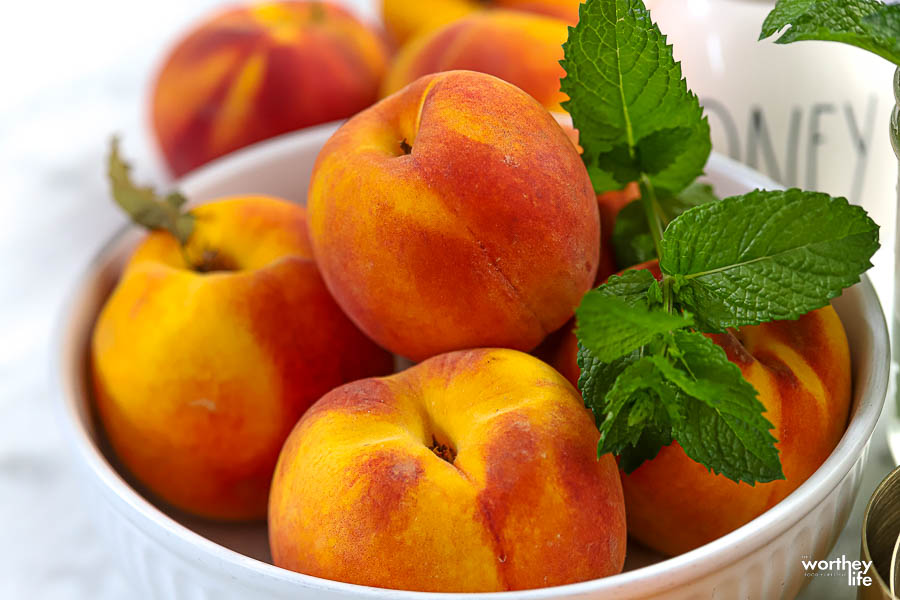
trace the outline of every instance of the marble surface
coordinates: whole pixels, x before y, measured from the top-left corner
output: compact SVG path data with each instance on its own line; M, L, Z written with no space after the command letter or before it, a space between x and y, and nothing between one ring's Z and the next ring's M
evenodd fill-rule
M186 27L221 2L213 0L81 0L74 2L58 1L4 3L0 25L0 199L0 600L122 600L136 597L123 575L113 568L110 557L95 532L57 423L51 359L56 321L69 291L93 254L125 220L109 198L103 175L103 162L110 134L121 134L124 154L135 164L135 175L142 181L166 182L166 177L148 135L145 99L151 76L164 48ZM375 9L370 0L345 1L364 16L374 19Z
M175 34L218 3L211 0L160 0L150 3L83 0L79 2L20 3L5 8L0 26L0 71L5 75L0 91L0 534L0 598L15 600L109 600L135 597L124 577L111 566L110 557L94 531L56 422L51 365L53 333L60 310L78 274L123 218L108 199L101 165L110 133L122 134L124 152L134 161L138 178L162 183L167 180L147 134L144 100L149 78L162 50ZM873 442L870 463L854 513L833 554L858 557L860 516L869 494L893 464L887 451L883 422ZM853 598L856 591L829 578L817 577L800 597L806 600ZM873 278L883 299L890 299L892 266L891 226ZM375 10L368 0L346 1L362 14L373 18Z

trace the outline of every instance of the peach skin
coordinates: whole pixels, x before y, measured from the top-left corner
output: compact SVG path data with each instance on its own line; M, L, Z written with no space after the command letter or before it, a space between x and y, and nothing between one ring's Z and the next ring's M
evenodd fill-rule
M595 285L602 283L611 275L619 270L612 239L616 221L618 214L626 205L640 197L639 185L635 182L627 184L622 190L615 190L597 194L597 199L601 224L601 252ZM565 113L553 112L554 116L575 145L579 153L584 152L579 143L579 132L572 126L571 117Z
M578 22L580 0L427 0L382 0L382 15L388 31L397 42L406 43L416 36L430 32L465 16L480 11L493 8L520 11L562 19L568 24L573 25Z
M723 476L713 474L687 456L677 442L663 448L655 458L644 463L630 475L622 474L630 535L645 545L667 555L681 554L716 539L743 525L775 505L811 476L835 448L846 426L849 412L851 371L848 344L843 326L834 309L828 305L792 321L776 321L709 336L741 370L744 376L756 389L770 421L786 479L756 484L736 483ZM571 323L563 334L556 334L542 347L540 355L562 372L576 386L579 374L576 341ZM633 268L648 268L659 278L658 263L652 261Z
M508 349L478 349L443 354L390 377L358 381L338 388L318 401L295 427L281 453L270 496L269 537L275 565L323 578L371 586L435 592L485 592L554 586L608 576L622 571L626 546L626 527L620 480L611 455L597 456L598 432L574 388L552 368L528 355Z
M566 22L552 17L513 11L480 11L414 39L405 45L396 56L382 85L382 96L390 95L425 74L458 69L477 71L494 75L524 90L551 111L562 111L560 104L568 97L560 91L560 80L566 74L559 62L563 57L562 46L568 35Z
M211 17L188 33L167 56L153 85L151 105L152 125L163 155L173 174L179 176L217 157L257 141L297 129L348 117L375 102L390 52L381 34L353 17L346 10L327 2L283 0L233 8Z
M786 479L752 486L712 474L703 466L688 458L677 442L663 448L657 456L623 478L630 535L647 546L669 555L680 554L709 542L743 525L772 507L808 479L833 451L846 427L850 402L850 359L846 335L837 313L829 305L792 321L778 321L711 336L759 393L759 399L766 408L765 416L771 422Z
M392 357L357 330L331 298L313 262L302 207L275 198L250 196L222 200L194 208L196 226L184 250L169 232L153 231L139 244L97 320L91 342L93 386L98 414L115 454L136 479L158 498L195 515L227 520L264 518L270 481L282 443L305 409L329 390L351 380L392 372Z
M350 318L377 343L413 361L456 349L493 346L530 350L571 317L578 302L594 281L599 255L599 220L597 204L588 174L573 144L551 115L530 96L496 77L467 71L452 71L423 77L350 120L333 135L318 156L308 194L309 225L315 256L329 289Z

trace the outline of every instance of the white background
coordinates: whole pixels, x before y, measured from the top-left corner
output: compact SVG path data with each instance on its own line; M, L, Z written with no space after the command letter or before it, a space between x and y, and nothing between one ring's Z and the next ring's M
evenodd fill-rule
M83 0L64 2L3 1L0 22L0 600L109 600L135 597L124 577L110 565L110 559L94 531L56 424L51 366L52 334L67 292L93 253L124 220L107 195L102 162L110 133L122 133L125 155L135 162L138 179L165 183L165 175L151 145L145 121L148 81L164 49L190 24L219 3L209 0ZM882 442L873 449L873 466L864 483L855 516L835 554L858 555L858 521L863 502L890 465ZM805 598L855 598L855 591L841 582L818 577ZM364 16L374 19L376 11L368 0L346 1Z

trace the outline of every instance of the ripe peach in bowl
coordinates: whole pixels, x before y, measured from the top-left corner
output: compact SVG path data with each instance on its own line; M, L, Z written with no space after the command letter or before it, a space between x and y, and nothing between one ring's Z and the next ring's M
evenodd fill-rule
M90 332L101 308L139 236L132 230L118 235L101 251L74 292L61 324L57 370L60 393L60 418L71 444L73 460L78 464L98 527L135 586L147 598L211 598L233 600L250 598L347 600L352 599L450 600L454 595L390 590L329 580L276 567L272 563L265 526L209 523L154 502L140 493L114 459L96 423L87 370ZM765 513L724 536L669 560L632 543L627 547L624 573L573 584L515 592L486 593L473 597L487 599L663 598L674 600L693 598L793 598L807 580L798 557L824 558L846 522L866 460L868 443L885 398L889 355L887 333L882 311L867 277L832 303L846 330L852 366L851 401L848 424L835 449L805 482ZM263 143L205 167L181 182L181 189L195 202L234 194L263 193L303 202L316 155L336 128L324 126ZM705 168L720 195L742 193L753 187L770 187L774 184L748 169L714 153Z
M425 74L461 69L488 73L515 85L528 93L550 111L562 111L561 104L568 97L560 91L560 79L565 76L565 71L559 63L563 58L562 44L567 40L568 25L566 21L543 15L508 10L479 11L414 39L400 49L394 59L382 84L381 95L388 96Z
M450 71L427 75L350 119L329 139L318 156L308 194L310 238L322 276L338 304L368 336L390 351L417 361L448 351L477 347L506 347L528 352L567 321L595 279L600 253L599 209L587 170L565 131L542 105L523 91L491 75L470 71Z
M400 43L404 43L418 35L424 34L472 13L488 9L502 9L519 11L553 17L574 25L578 20L578 8L583 0L399 0L382 0L382 14L389 33Z
M664 446L657 455L633 471L622 473L628 515L629 535L646 546L667 555L677 555L719 538L752 520L783 499L806 480L831 454L844 432L850 404L851 366L845 330L834 308L828 304L795 320L775 321L708 336L723 349L729 360L739 366L745 379L753 385L771 421L786 479L751 486L714 473L689 458L677 442ZM577 342L572 322L549 338L535 354L547 360L577 386L580 372L577 362ZM662 276L656 260L633 267L649 269L658 279Z
M166 56L158 72L151 93L151 123L161 151L172 173L179 176L230 151L286 132L348 117L374 102L388 62L389 48L380 31L362 22L335 3L306 0L278 0L229 8L213 15L186 33Z
M245 195L218 199L190 210L196 225L184 246L167 230L149 232L131 255L121 277L97 319L92 339L92 378L98 413L109 441L125 467L155 495L181 509L201 516L233 520L265 518L270 483L279 451L294 423L313 402L337 385L368 376L390 374L393 358L363 335L342 312L328 292L315 265L305 227L305 208L271 196Z
M275 564L299 572L347 582L407 590L469 592L534 589L601 578L621 572L626 548L625 509L615 459L609 454L597 457L599 434L577 391L552 367L527 354L506 348L460 350L436 356L390 377L365 379L342 386L325 395L299 422L285 444L273 482L269 511L269 535Z

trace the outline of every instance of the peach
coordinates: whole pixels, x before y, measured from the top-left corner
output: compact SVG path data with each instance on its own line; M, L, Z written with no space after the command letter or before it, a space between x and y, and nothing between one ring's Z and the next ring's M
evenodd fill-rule
M185 36L167 56L159 72L152 93L152 126L167 164L176 176L243 146L293 130L348 117L374 102L389 59L388 47L379 32L358 21L345 10L330 3L284 0L229 9L204 21Z
M376 342L396 353L417 361L450 350L491 346L529 350L569 319L581 298L594 281L599 254L599 215L591 182L575 148L553 117L530 96L493 76L467 71L452 71L424 77L346 122L328 141L318 156L308 194L309 226L316 258L330 292L353 321Z
M683 553L724 535L757 517L783 499L813 474L835 448L846 426L850 402L850 360L846 335L837 313L829 305L792 321L778 321L711 336L757 390L766 411L765 416L774 426L772 433L777 440L785 479L752 486L712 474L703 466L688 458L677 442L663 448L657 456L623 478L630 535L644 544L668 555Z
M751 486L716 475L688 457L677 442L663 448L655 458L644 463L630 475L622 474L630 536L649 547L668 555L681 554L729 533L771 508L809 478L830 454L843 434L849 414L851 370L847 337L835 309L828 305L792 321L780 321L745 327L729 333L710 335L711 339L724 349L730 361L738 365L746 379L755 387L766 410L765 417L775 426L771 432L777 440L785 479ZM571 326L552 344L546 343L540 354L576 384L579 372L576 362L577 343ZM658 265L653 261L635 268L649 268L659 278Z
M560 80L566 74L559 62L563 57L562 44L567 40L567 25L565 21L550 17L522 12L506 11L481 11L420 36L406 44L397 55L382 85L382 95L391 94L423 75L443 71L462 69L489 73L515 85L528 93L550 110L561 111L560 103L568 98L560 90Z
M355 379L392 372L392 358L355 328L331 298L312 260L303 207L269 197L239 197L202 205L193 210L197 224L183 252L173 235L160 231L151 233L139 244L98 318L91 342L93 384L98 414L115 454L132 475L158 498L193 514L222 519L259 519L265 516L268 490L281 444L306 408L332 388Z
M578 10L582 0L430 0L426 2L419 0L382 0L382 14L388 30L398 42L404 43L417 35L427 33L474 12L494 8L529 12L561 19L572 25L578 22L579 15Z
M501 591L553 586L607 576L622 570L626 543L625 515L617 468L611 455L596 457L597 431L574 388L552 368L528 355L508 349L478 349L443 354L393 376L353 382L328 393L307 412L290 435L279 458L270 496L269 537L275 565L320 577L363 585L435 592Z
M611 275L619 270L612 241L617 215L628 203L641 197L637 182L631 182L622 189L605 192L597 194L597 199L601 224L601 251L596 282L597 286L603 282ZM576 147L579 153L584 152L579 143L579 131L572 126L571 118L567 113L554 112L555 117Z

